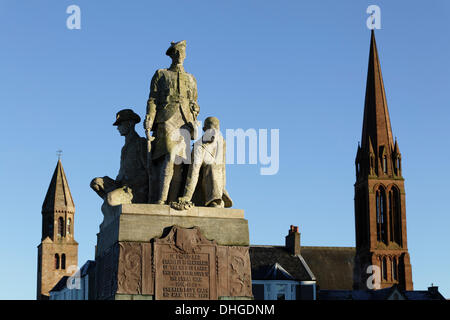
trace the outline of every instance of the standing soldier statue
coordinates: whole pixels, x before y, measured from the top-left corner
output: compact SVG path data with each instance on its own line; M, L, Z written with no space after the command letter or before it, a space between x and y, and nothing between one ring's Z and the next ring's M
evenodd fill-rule
M153 162L153 179L149 179L149 186L157 186L150 192L155 195L148 201L160 204L165 204L169 196L169 188L171 200L176 200L182 183L182 163L188 156L190 152L190 140L194 139L198 113L200 109L197 103L197 85L194 76L184 71L183 63L186 56L186 40L174 43L173 41L166 53L173 61L169 69L158 69L151 80L150 91L144 124L148 145L149 163ZM153 130L153 137L149 134Z

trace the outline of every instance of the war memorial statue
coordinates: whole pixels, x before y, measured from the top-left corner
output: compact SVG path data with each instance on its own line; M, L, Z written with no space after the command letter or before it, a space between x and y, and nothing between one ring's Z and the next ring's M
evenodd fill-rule
M190 164L183 196L178 199L178 202L170 203L173 208L181 210L192 206L191 200L194 195L198 183L200 180L200 188L197 189L199 194L200 199L197 201L197 205L207 206L221 208L225 207L227 208L232 206L232 201L225 188L226 180L226 143L220 131L220 123L218 119L214 117L209 117L205 119L203 130L205 133L194 145L191 158L191 164Z
M175 199L181 187L182 181L182 161L186 159L190 144L190 140L195 138L194 133L197 126L197 119L200 109L197 103L197 85L195 77L185 71L183 65L186 55L186 41L172 42L166 53L172 60L171 66L167 69L160 69L156 71L151 81L149 96L144 124L147 140L154 140L151 152L151 157L157 170L157 174L153 179L156 183L157 189L155 203L160 204L165 204L169 195L169 189ZM154 137L150 137L150 130L154 133ZM186 137L184 132L188 132L190 137Z
M116 116L116 121L112 124L116 126L121 136L125 136L125 143L122 149L119 172L115 180L107 176L94 178L91 182L90 186L104 201L102 211L105 217L106 223L108 223L111 216L111 207L128 203L146 203L148 199L148 185L146 139L139 136L135 130L135 124L140 122L140 117L130 109L125 109L118 112Z
M248 223L243 210L230 208L233 203L225 188L226 181L225 160L226 144L220 132L219 120L214 117L205 118L203 134L190 151L191 140L196 140L197 117L200 109L197 103L197 84L195 78L184 70L183 63L186 56L186 41L172 42L166 53L172 60L170 68L157 70L152 78L144 123L145 138L140 137L135 130L135 125L140 122L140 116L130 109L118 111L115 124L126 142L122 149L119 173L115 179L105 177L92 179L91 187L104 201L102 208L104 219L97 234L95 278L95 299L105 300L168 299L200 300L205 299L252 299Z

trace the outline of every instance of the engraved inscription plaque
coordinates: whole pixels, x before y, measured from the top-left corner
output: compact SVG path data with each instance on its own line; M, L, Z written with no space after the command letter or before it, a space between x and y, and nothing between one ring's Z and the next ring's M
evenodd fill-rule
M210 241L203 237L198 228L188 229L174 226L167 236L161 239L156 239L154 243L156 272L155 277L155 298L161 300L165 299L170 300L206 300L217 299L216 270L216 252L217 246L214 241Z

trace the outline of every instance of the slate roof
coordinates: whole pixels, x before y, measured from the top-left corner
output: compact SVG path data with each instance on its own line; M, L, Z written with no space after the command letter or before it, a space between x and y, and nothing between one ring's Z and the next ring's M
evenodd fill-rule
M320 290L318 294L318 300L388 300L395 291L399 294L406 300L446 300L437 290L411 291L405 291L399 290L397 286L393 286L391 287L378 290L357 290L353 291L349 290Z
M68 276L63 276L58 282L50 291L51 292L55 292L63 290L65 288L66 288L68 278L70 277Z
M64 211L73 212L75 211L75 207L65 173L62 164L60 160L58 160L57 165L54 172L42 207L42 213L47 212Z
M436 291L430 290L405 291L404 294L408 300L446 300L444 296L438 292L436 287Z
M80 272L80 277L82 278L84 277L95 268L95 261L91 260L89 260L81 267ZM54 292L63 290L66 287L69 276L63 276L58 282L50 291L50 292Z
M94 269L96 264L94 260L88 260L81 268L81 277L83 277L85 276Z
M355 247L322 247L302 246L300 252L312 272L316 277L318 289L323 290L352 290L353 286L353 275L354 259L356 251Z
M308 266L301 255L293 255L283 246L257 246L255 245L250 247L249 251L251 264L252 280L284 280L307 281L315 280L314 274L309 270Z
M393 287L377 290L357 290L353 291L349 290L320 290L318 294L318 300L387 300L397 288Z

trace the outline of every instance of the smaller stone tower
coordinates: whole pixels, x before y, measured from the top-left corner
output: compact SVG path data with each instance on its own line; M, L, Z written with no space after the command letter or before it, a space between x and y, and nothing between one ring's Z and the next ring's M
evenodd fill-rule
M78 262L78 244L74 238L74 218L75 208L65 173L59 158L42 207L42 235L41 242L38 247L37 278L37 300L44 300L49 299L49 292L63 276L72 275L76 270L73 266L77 266Z

